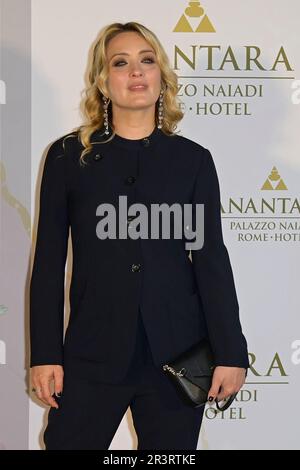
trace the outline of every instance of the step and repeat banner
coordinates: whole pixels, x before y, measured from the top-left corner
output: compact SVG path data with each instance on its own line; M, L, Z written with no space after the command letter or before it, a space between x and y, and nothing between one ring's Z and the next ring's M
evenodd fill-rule
M296 0L290 0L283 5L280 0L220 1L153 0L149 2L115 0L111 3L100 0L19 0L1 3L11 21L12 35L2 39L1 67L1 231L0 364L0 446L5 449L18 448L43 449L42 433L46 424L47 410L28 394L26 373L28 300L29 240L27 214L31 213L31 234L35 231L42 157L49 142L70 131L81 122L79 107L91 48L100 29L112 22L138 21L154 31L164 46L179 80L178 94L184 116L178 127L181 134L211 150L219 176L224 240L230 255L239 302L241 322L248 342L251 366L245 384L231 407L223 413L217 413L213 407L207 407L199 436L198 449L210 450L233 449L300 449L298 425L300 414L297 404L300 384L300 301L299 294L300 250L300 153L299 146L300 90L300 3ZM137 441L129 408L112 441L110 449L134 449ZM30 96L21 71L29 66L31 74L31 103L18 99L18 93L25 97ZM25 51L20 27L25 21L31 34L31 51ZM31 123L31 151L26 144L29 139L22 109ZM20 4L28 14L20 11Z
M9 449L28 449L29 429L29 405L27 381L28 369L28 292L31 234L31 108L31 14L30 3L23 0L0 0L0 39L1 43L0 58L0 450Z

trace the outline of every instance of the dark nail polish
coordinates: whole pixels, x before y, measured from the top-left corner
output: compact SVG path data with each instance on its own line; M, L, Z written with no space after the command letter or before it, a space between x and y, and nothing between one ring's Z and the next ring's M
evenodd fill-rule
M208 399L209 402L213 401L214 397L212 396L211 395Z
M59 399L61 396L61 392L57 393L55 394Z

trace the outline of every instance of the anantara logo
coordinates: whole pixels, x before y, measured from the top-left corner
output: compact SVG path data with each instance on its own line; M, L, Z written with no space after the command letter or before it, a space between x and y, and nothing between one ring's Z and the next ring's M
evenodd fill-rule
M215 28L205 12L204 8L201 6L199 1L190 1L188 7L184 11L176 25L173 31L176 32L194 32L198 33L205 32L205 33L210 32L216 32ZM197 20L195 29L191 23L195 21L194 18L198 19Z
M274 84L274 80L280 80L284 89L288 80L295 80L295 76L289 73L295 70L291 62L285 47L276 41L272 47L262 38L263 44L257 45L254 41L256 34L246 16L239 19L242 22L250 40L248 44L227 44L227 39L230 35L232 24L230 17L223 27L223 33L215 28L214 22L221 19L218 10L214 10L212 19L211 12L206 11L208 2L192 1L188 2L182 0L182 11L171 21L175 38L173 58L173 68L179 76L178 93L181 110L186 114L193 114L197 116L224 116L228 119L232 116L241 116L250 117L258 110L263 110L265 98L267 94L265 88ZM298 101L295 98L297 90L293 95L293 103ZM212 36L204 33L219 33ZM273 25L279 29L282 25ZM213 44L208 38L214 38ZM279 95L277 90L274 99ZM180 33L191 33L186 35Z
M261 189L264 190L286 190L288 189L278 172L277 168L274 166L270 174L264 183Z
M273 166L272 170L260 188L261 191L274 191L272 194L268 193L261 196L257 193L253 197L249 196L231 196L221 205L222 217L224 219L229 220L229 229L237 235L237 241L242 242L300 242L300 201L297 194L292 191L283 194L276 191L288 191L288 187L276 167L277 166Z

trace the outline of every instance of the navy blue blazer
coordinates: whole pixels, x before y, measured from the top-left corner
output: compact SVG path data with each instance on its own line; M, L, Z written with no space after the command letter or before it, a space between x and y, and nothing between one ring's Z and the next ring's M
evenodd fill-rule
M168 136L156 127L147 138L135 140L127 139L117 135L107 144L100 143L107 138L100 129L92 134L93 149L86 158L88 165L84 167L79 166L79 156L83 148L76 132L66 134L51 144L46 156L40 191L40 206L35 253L30 285L30 312L31 366L46 364L60 364L76 375L117 383L125 376L133 352L138 317L140 309L155 364L159 368L205 336L209 337L215 356L216 365L249 367L247 345L240 323L239 308L229 256L222 236L219 182L211 153L201 145L183 136ZM137 201L149 207L151 203L204 204L204 247L191 251L191 260L184 239L118 238L99 239L95 231L100 218L96 213L98 205L105 202L112 204L117 208L120 195L126 195L128 207ZM73 266L70 290L70 316L65 336L64 330L65 270L69 232L71 233ZM128 229L133 217L127 217Z

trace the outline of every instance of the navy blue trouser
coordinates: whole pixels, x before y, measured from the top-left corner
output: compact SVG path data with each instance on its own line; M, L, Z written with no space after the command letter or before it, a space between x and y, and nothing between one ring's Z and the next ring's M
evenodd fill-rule
M157 450L196 450L204 410L204 406L195 409L184 403L173 385L163 371L154 366L150 349L140 313L136 342L136 346L129 370L123 382L118 384L108 384L83 380L65 375L62 396L58 399L59 409L50 408L48 418L48 424L44 433L44 439L47 450L83 450L87 449L102 450L107 450L128 407L131 411L134 425L138 440L138 449Z

